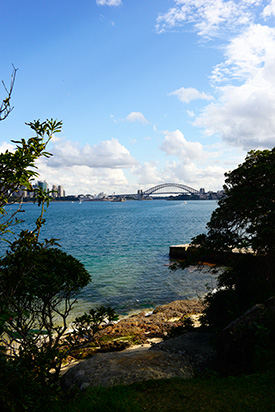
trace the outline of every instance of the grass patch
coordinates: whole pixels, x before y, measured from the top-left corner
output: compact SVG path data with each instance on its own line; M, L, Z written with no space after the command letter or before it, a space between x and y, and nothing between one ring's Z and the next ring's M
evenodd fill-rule
M137 337L134 335L118 336L114 336L104 335L98 339L101 344L112 342L120 341L123 342L125 341L134 344L136 341Z
M160 412L249 412L270 412L275 411L274 389L275 385L274 373L270 372L246 376L230 377L223 378L212 376L207 379L199 378L188 380L176 379L143 382L127 386L119 386L108 389L100 388L90 388L78 394L73 400L56 404L56 408L52 408L52 412L58 412L62 411L71 412Z

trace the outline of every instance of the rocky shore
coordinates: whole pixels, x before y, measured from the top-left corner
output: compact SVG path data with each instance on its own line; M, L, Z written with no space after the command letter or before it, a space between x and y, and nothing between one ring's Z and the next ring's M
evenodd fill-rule
M66 366L63 371L62 384L64 388L69 389L75 386L81 389L91 385L109 386L119 383L129 384L141 380L177 377L189 379L210 359L212 359L214 351L211 344L211 335L194 332L172 339L164 340L174 327L182 326L184 319L191 318L195 326L199 326L198 319L204 307L203 303L197 299L192 300L180 300L159 306L151 313L142 312L120 320L119 322L105 328L98 340L99 346L87 348L77 355L77 359L71 359L71 363Z
M169 333L172 327L179 326L186 317L190 317L196 322L204 307L203 303L197 299L191 300L179 300L156 307L151 313L142 312L131 316L121 320L116 324L106 329L105 330L108 335L113 337L128 336L138 343L150 343L150 339L155 338L163 338Z
M144 311L122 319L115 323L103 329L102 333L98 335L95 345L92 345L75 353L75 358L82 359L91 356L96 352L103 352L120 351L135 345L144 345L158 342L168 335L172 328L182 325L185 318L190 317L194 323L194 326L199 326L198 319L204 308L203 302L197 299L191 300L179 300L156 307L152 312L148 312Z

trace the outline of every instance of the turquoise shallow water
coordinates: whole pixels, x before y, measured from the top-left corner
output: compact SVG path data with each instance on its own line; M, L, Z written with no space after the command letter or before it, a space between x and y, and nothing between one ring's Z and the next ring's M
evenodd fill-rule
M91 306L110 305L121 314L126 314L133 310L152 307L174 300L196 297L206 293L206 285L215 286L215 276L206 269L201 272L192 267L184 270L170 271L169 246L173 244L189 243L192 237L205 231L206 224L217 205L215 201L188 201L190 202L157 200L155 201L129 201L117 203L107 202L84 202L80 204L76 202L52 202L45 215L46 223L41 234L41 238L58 238L60 244L64 250L80 260L91 274L92 282L80 293L75 311L79 313ZM39 212L37 205L26 204L24 216L25 222L24 226L29 227Z

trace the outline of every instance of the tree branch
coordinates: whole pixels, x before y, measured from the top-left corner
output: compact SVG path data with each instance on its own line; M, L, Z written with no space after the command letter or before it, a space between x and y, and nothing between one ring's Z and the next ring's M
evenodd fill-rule
M2 102L0 106L0 121L4 120L9 114L13 109L14 107L10 105L10 101L14 86L17 69L13 66L13 70L11 75L11 79L9 89L6 85L4 81L2 81L3 86L7 96Z

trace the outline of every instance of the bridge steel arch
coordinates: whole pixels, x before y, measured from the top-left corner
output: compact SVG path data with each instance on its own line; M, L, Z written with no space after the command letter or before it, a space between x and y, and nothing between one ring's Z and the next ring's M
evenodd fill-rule
M153 187L144 191L143 194L143 195L148 196L154 193L166 194L177 193L185 193L187 192L191 194L197 194L200 192L199 191L195 189L185 185L176 183L165 183ZM166 191L168 192L162 191L161 193L161 190L165 190L167 188L171 188L171 187L179 189L181 189L181 192L178 192L174 190L172 191Z

